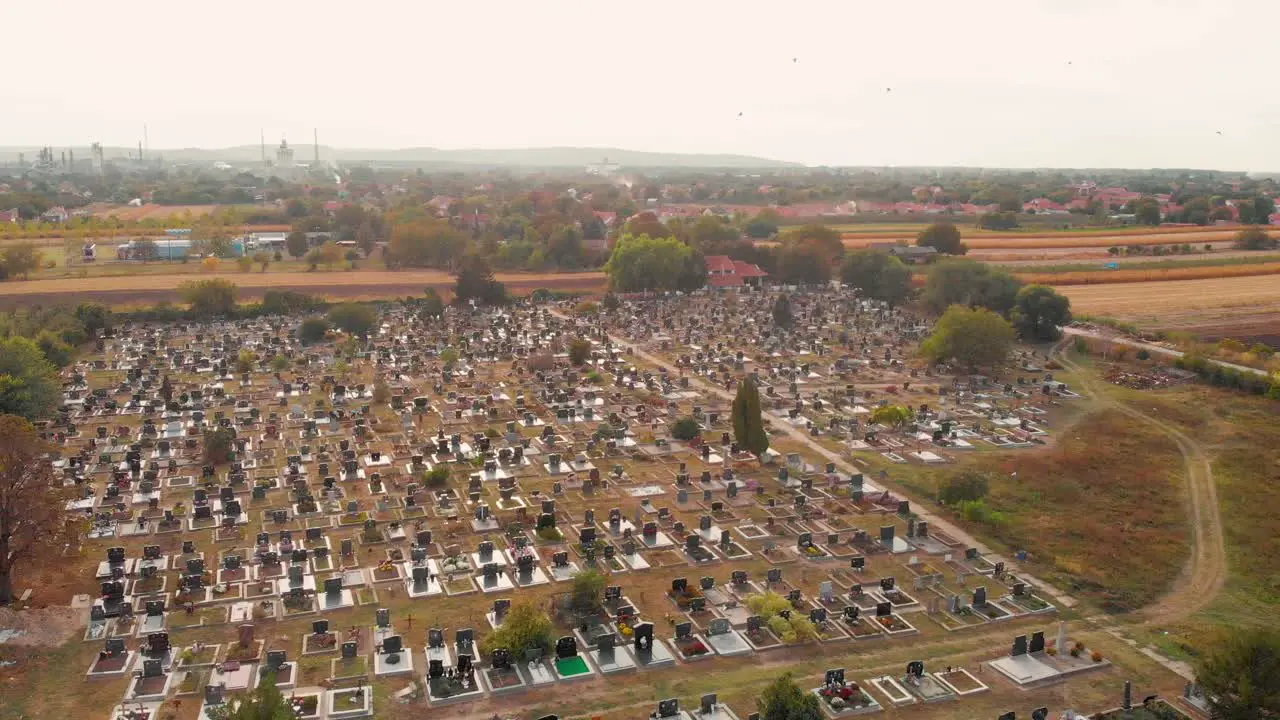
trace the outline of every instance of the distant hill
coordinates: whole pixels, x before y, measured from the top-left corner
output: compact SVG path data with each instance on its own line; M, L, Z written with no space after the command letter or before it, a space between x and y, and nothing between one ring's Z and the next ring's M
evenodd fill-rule
M804 167L800 164L746 155L665 153L637 151L614 148L589 148L567 147L496 149L440 149L427 147L394 149L351 149L320 146L320 158L324 161L343 163L380 163L414 165L469 166L580 167L605 161L628 168L653 167L718 168L759 168ZM261 160L261 148L256 144L216 149L191 148L171 149L149 149L148 154L175 163L255 163ZM0 162L13 163L21 152L30 161L39 150L34 147L0 147ZM311 162L315 154L313 145L295 145L295 159L300 163ZM106 158L124 158L138 149L126 147L103 147ZM91 157L89 147L73 147L77 161ZM268 158L274 158L275 147L267 146ZM55 148L56 155L67 148Z

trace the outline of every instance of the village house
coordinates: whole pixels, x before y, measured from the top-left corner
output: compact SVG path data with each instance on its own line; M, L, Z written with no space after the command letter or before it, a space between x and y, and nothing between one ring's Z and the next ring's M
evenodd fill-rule
M705 258L707 270L707 286L720 288L748 286L759 287L768 274L754 264L734 260L726 256L720 255L710 255Z

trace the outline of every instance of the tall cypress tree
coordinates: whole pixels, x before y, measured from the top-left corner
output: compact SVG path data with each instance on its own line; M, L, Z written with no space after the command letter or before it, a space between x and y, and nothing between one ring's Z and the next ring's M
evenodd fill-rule
M764 429L759 392L753 380L748 376L740 385L732 405L732 416L735 440L739 446L744 448L759 456L769 448L769 441Z

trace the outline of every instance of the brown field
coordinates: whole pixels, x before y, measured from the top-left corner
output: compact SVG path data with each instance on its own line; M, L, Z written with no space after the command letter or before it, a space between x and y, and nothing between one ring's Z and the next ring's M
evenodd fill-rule
M241 300L260 298L268 289L293 290L334 298L362 300L421 295L428 286L447 291L453 287L455 280L449 273L441 271L420 271L392 272L381 270L359 270L351 272L315 273L310 272L262 273L218 273L210 275L145 275L24 281L0 283L0 310L40 304L72 303L90 300L119 305L136 305L179 300L177 288L185 281L213 277L225 278L237 284ZM602 292L606 282L605 274L597 272L575 273L497 273L496 279L505 283L512 292L522 294L542 287L591 293Z
M1149 329L1185 331L1205 338L1232 337L1271 344L1280 339L1280 283L1271 275L1226 278L1063 286L1060 291L1071 299L1075 314L1114 317Z
M105 203L94 203L86 208L95 217L104 218L114 216L123 221L138 221L150 219L164 219L169 217L186 213L194 217L198 217L210 214L223 206L217 205L163 205L149 204L138 207Z
M1058 286L1073 285L1138 283L1184 280L1243 277L1280 274L1280 263L1268 263L1150 269L1082 271L1073 271L1057 273L1014 273L1018 278L1026 282Z
M964 234L964 243L971 250L1064 249L1106 248L1113 246L1142 245L1199 244L1230 241L1240 228L1206 230L1202 228L1175 228L1153 232L1103 233L1099 232L1079 233L1068 232L1032 234L1010 233ZM847 233L842 236L845 246L851 248L865 248L874 243L895 242L905 239L914 239L915 234L889 233L864 234L860 233Z

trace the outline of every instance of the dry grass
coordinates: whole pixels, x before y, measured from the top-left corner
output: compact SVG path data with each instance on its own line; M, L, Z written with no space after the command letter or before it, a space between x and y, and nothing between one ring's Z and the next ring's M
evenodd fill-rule
M1238 232L1238 228L1227 230L1208 230L1197 228L1186 232L1177 232L1173 229L1163 229L1157 232L1136 233L1114 233L1110 232L1035 234L964 234L963 240L970 250L1049 249L1102 248L1117 246L1188 244L1198 244L1229 241ZM863 248L875 243L896 242L904 239L913 240L916 235L908 233L846 234L842 235L845 246L851 248Z
M1077 595L1096 602L1109 611L1128 611L1142 606L1166 591L1185 562L1190 547L1183 501L1181 456L1173 442L1150 425L1139 423L1116 410L1105 410L1082 419L1055 445L1041 450L975 454L962 467L991 472L991 488L986 504L1008 516L1004 525L983 526L956 518L962 526L993 539L1010 551L1028 550L1033 572ZM959 471L955 467L919 474L903 483L925 496L932 496L936 481Z

